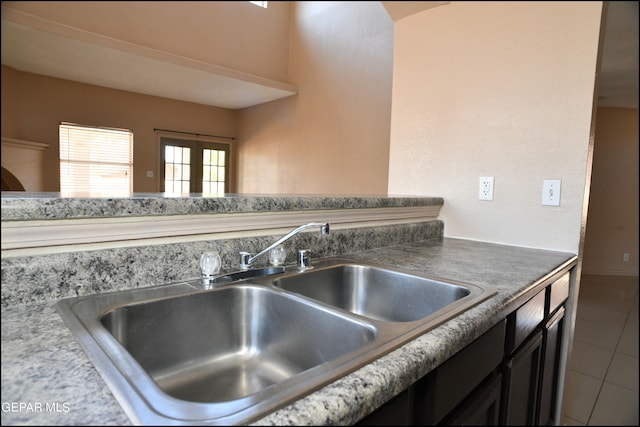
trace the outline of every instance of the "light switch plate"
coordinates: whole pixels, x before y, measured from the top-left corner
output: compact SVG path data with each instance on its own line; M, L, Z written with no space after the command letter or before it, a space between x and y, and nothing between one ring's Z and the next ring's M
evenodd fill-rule
M561 184L561 180L543 180L542 197L542 205L555 206L560 206L560 198Z

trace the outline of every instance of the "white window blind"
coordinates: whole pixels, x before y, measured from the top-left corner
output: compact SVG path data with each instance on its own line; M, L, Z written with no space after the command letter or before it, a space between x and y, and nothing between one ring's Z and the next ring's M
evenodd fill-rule
M59 140L60 152L60 187L62 193L80 193L95 196L126 195L132 192L133 164L133 134L130 130L90 127L67 123L61 123L60 128Z

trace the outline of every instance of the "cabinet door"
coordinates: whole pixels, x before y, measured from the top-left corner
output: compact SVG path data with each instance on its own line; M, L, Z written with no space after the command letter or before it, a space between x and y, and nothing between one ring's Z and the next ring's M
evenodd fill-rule
M560 308L545 325L543 347L543 357L540 382L539 409L539 420L536 424L543 425L552 425L556 414L556 402L558 383L558 370L560 354L560 348L563 331L564 307Z
M535 425L537 419L536 415L540 364L542 347L542 330L536 330L531 337L512 357L506 364L503 376L503 399L501 405L502 417L502 424L511 425Z
M417 382L415 386L414 421L420 425L432 425L437 424L453 410L499 366L504 356L504 349L506 321L503 320L468 346L456 354L435 370Z
M467 398L462 405L455 410L444 420L439 424L450 426L495 426L499 424L499 410L502 378L499 373L490 378L478 389Z
M412 413L411 406L412 399L411 396L412 390L411 388L401 393L355 424L361 426L403 426L411 425L412 421L411 417Z

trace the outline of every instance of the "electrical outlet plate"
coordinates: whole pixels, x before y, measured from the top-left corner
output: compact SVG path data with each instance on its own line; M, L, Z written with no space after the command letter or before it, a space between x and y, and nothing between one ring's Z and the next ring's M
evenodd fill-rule
M555 206L560 206L560 200L561 180L543 180L542 197L542 205Z
M492 177L480 177L479 182L479 200L493 200L493 196L494 178Z

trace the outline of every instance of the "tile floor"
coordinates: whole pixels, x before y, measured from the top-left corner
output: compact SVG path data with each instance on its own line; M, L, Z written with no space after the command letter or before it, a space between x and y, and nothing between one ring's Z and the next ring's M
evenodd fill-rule
M563 406L562 425L620 425L639 426L639 390L638 385L639 371L638 366L639 358L638 277L583 275L581 279L577 310L572 356L568 363Z

